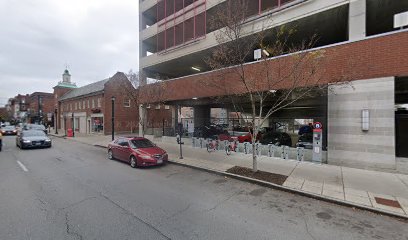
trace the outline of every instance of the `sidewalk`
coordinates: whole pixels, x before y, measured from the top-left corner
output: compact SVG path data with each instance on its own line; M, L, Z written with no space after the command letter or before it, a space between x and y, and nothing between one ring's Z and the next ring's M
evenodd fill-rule
M258 169L262 171L288 176L282 186L257 180L254 182L260 182L273 187L314 197L321 199L391 215L402 217L408 219L408 175L373 171L336 166L323 164L323 165L306 162L302 162L262 156L258 158ZM227 170L235 166L252 168L252 156L241 153L232 153L229 157L222 151L208 153L205 149L195 148L187 144L182 146L183 150L183 159L179 159L179 144L168 142L161 142L160 139L155 139L148 137L168 152L170 161L179 164L244 179L245 177L238 176L233 174L226 173ZM111 141L111 136L98 135L83 135L77 134L75 138L66 138L68 139L96 146L105 147Z

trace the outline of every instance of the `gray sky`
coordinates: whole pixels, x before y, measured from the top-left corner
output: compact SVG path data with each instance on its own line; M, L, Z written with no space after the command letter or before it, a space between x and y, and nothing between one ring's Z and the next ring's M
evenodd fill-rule
M62 80L62 74L67 63L72 76L71 80L80 86L109 77L119 71L126 72L130 69L138 70L138 0L0 0L0 106L4 105L9 98L19 94L29 94L36 91L53 92L52 87Z

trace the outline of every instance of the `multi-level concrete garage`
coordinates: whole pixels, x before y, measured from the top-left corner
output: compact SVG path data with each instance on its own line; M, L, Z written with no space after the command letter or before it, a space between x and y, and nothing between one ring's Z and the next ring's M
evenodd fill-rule
M334 86L325 97L306 99L282 110L271 116L268 122L269 126L280 123L293 130L294 120L318 121L323 123L325 141L324 146L327 150L327 163L332 164L372 169L401 170L404 166L404 158L408 157L408 126L407 109L408 99L406 95L408 91L408 31L405 26L394 25L395 15L408 11L408 1L378 0L248 0L248 19L243 25L244 37L262 31L266 31L284 26L296 26L296 33L288 40L295 43L313 35L318 37L310 51L323 51L324 55L319 69L321 78L328 84L340 81L349 82L348 86ZM194 127L209 123L201 119L211 119L211 108L223 108L233 112L232 106L213 99L223 94L202 82L209 78L213 82L229 79L232 87L236 82L233 76L223 76L209 66L206 60L218 44L217 37L222 28L216 28L210 22L217 13L228 7L228 1L222 0L140 0L140 71L144 77L141 81L144 90L154 89L157 84L148 84L150 78L166 81L166 88L160 100L174 106L186 106L194 108ZM253 59L248 59L246 69L250 72L261 64ZM271 57L268 61L272 63L284 60L291 56L283 55ZM146 96L145 103L154 103L154 98ZM362 112L368 113L367 118L363 119ZM260 92L273 89L260 88ZM362 125L363 121L368 121L368 125Z

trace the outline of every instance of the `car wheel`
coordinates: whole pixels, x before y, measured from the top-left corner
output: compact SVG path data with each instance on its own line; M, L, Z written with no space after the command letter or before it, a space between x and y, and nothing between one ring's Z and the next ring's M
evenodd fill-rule
M113 160L114 159L112 150L110 148L108 151L108 159Z
M137 161L135 156L131 156L130 159L130 165L132 168L136 168L137 166Z

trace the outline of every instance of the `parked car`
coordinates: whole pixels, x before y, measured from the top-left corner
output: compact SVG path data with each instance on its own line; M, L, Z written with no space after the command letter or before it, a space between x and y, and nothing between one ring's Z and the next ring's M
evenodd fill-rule
M261 144L273 144L277 146L292 146L292 141L290 135L284 132L270 132L263 135L261 140L260 141Z
M46 134L48 134L48 132L44 125L38 124L26 124L25 126L24 124L23 130L38 130L42 131Z
M37 130L23 130L16 138L16 146L22 149L27 148L48 147L48 148L52 146L52 144L51 139L47 137L47 136L43 131Z
M211 125L210 126L196 127L194 130L193 136L195 137L207 139L209 138L211 139L215 139L219 138L217 136L221 134L224 134L225 132L224 130L218 127Z
M17 133L17 128L16 130L15 126L9 125L10 126L6 126L1 128L1 132L3 136L8 135L16 135Z
M115 140L108 145L108 159L117 159L129 163L132 168L144 166L149 166L160 165L168 161L168 155L165 150L160 148L149 140L145 138L139 137L122 137Z
M313 149L313 133L303 133L299 138L298 142L296 143L296 147L302 147L306 149Z

